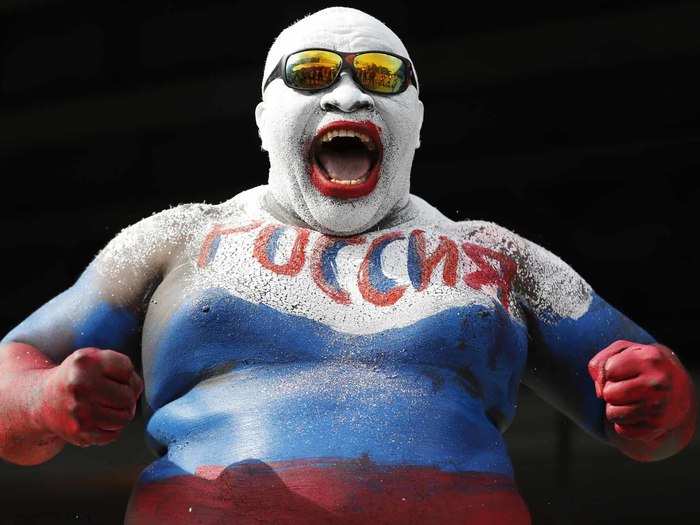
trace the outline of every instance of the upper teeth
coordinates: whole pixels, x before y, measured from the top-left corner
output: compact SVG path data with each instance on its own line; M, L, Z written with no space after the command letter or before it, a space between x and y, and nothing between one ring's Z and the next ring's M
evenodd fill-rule
M359 184L366 181L369 177L367 175L363 175L363 176L357 179L352 179L346 180L340 179L336 179L332 177L329 177L331 181L335 183L347 185L354 185Z
M362 141L369 150L374 150L375 148L374 142L366 135L360 132L348 129L336 129L326 132L321 138L321 142L327 142L331 141L334 137L356 137Z

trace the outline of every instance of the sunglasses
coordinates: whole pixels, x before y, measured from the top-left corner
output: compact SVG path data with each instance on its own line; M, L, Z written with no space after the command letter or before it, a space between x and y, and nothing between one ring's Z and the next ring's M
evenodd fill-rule
M340 77L341 72L350 70L355 81L364 91L385 95L399 94L407 89L409 85L414 85L418 90L418 84L410 61L403 57L382 51L366 51L355 53L348 53L323 49L306 49L282 57L265 82L263 92L274 79L281 78L288 87L299 90L314 91L325 89L334 84Z

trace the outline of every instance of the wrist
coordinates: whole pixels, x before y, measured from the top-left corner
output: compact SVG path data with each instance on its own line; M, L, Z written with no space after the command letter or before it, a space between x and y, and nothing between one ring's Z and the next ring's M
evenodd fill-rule
M28 345L13 344L4 347L0 353L0 393L0 458L19 465L34 465L42 463L57 455L65 445L65 441L51 431L47 425L46 414L47 403L50 398L47 392L47 382L52 374L53 364L33 359L35 350Z
M27 408L28 422L34 432L42 434L49 434L54 435L49 423L50 403L52 396L49 392L49 381L55 369L48 369L34 370L27 372L31 377L32 387L32 395L28 397L28 404Z

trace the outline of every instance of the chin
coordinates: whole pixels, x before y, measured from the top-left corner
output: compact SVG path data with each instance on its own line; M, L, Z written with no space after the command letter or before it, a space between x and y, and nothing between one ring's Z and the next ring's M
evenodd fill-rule
M322 207L316 207L313 217L319 231L325 234L336 236L349 236L362 233L371 228L377 222L374 218L376 214L376 207L361 206L345 209L344 207L332 206L324 206Z

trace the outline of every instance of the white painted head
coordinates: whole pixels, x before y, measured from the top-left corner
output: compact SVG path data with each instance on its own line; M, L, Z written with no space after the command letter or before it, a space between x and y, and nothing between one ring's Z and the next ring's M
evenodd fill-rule
M353 235L367 230L408 204L410 173L414 152L418 148L423 109L416 86L411 85L402 93L386 95L365 91L355 82L349 72L343 72L334 84L319 91L304 91L288 87L282 79L275 79L264 88L262 102L256 107L256 118L263 149L268 152L270 161L269 188L276 204L313 229L332 235ZM288 27L276 39L267 56L263 80L267 79L283 56L310 48L321 48L344 52L384 51L410 59L407 51L400 39L380 21L356 9L335 7L316 12ZM357 147L340 150L324 147L328 144L329 130L352 136L357 132L367 151Z

